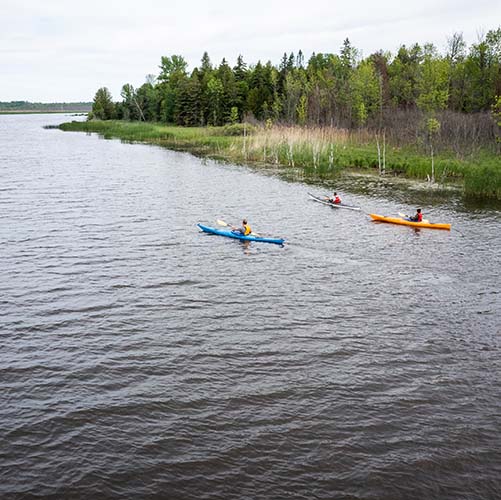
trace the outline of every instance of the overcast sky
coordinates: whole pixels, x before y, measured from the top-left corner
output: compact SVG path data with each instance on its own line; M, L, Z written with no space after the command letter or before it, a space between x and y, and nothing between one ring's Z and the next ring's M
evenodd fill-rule
M448 37L455 32L462 32L468 45L477 42L479 35L501 26L501 0L423 0L411 3L404 0L277 0L183 0L84 0L80 1L56 0L0 0L0 101L25 100L36 102L91 101L98 87L107 86L116 101L125 82L140 87L148 73L157 75L161 56L176 54L184 56L191 68L198 65L204 51L208 51L211 61L218 64L224 56L232 66L240 53L248 64L270 60L277 65L284 52L303 50L306 60L314 52L337 53L346 37L365 57L380 49L395 52L401 44L432 42L444 53Z

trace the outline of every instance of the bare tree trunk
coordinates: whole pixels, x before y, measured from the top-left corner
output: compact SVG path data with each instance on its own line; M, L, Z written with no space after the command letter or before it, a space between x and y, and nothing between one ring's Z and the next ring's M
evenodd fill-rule
M430 144L431 156L431 178L430 182L433 183L435 183L435 179L434 164L434 157L433 144Z
M293 150L293 146L292 142L289 142L288 145L288 152L289 166L295 167L294 166Z
M379 135L380 134L376 133L376 140L378 155L378 166L379 174L381 177L382 173L381 152L381 150L379 140Z
M142 121L146 121L142 110L134 96L132 96L134 102L140 114Z
M382 170L382 174L385 175L386 159L386 145L385 136L386 132L384 130L383 132L383 161Z
M244 159L247 159L246 144L246 140L247 136L246 131L246 122L244 122L244 131L243 148L243 155Z

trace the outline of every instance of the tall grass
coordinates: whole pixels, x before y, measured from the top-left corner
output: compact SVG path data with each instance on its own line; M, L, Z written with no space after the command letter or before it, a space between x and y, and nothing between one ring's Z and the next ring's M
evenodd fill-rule
M112 121L92 121L88 122L72 122L61 125L62 130L96 132L107 138L115 137L127 141L149 142L166 146L173 149L190 151L199 154L226 158L233 161L263 163L302 169L306 173L322 178L333 178L341 169L352 168L363 169L378 173L378 153L375 135L366 130L354 131L329 127L292 127L278 126L258 128L247 125L220 127L200 127L186 128L153 123ZM501 199L501 159L493 153L486 153L481 156L458 160L452 153L435 154L435 179L440 183L451 181L463 181L466 196ZM431 176L431 158L414 148L408 146L404 148L386 145L386 175L403 175L407 177L426 180Z
M501 159L494 159L490 158L473 164L465 171L464 182L464 186L465 194L470 197L485 198L489 198L501 200Z
M295 167L300 167L324 177L335 173L341 169L353 167L375 171L379 168L378 152L375 135L366 130L352 131L327 127L310 128L290 127L274 127L270 129L261 129L247 140L247 144L240 151L233 145L235 154L245 160L273 162L277 164ZM431 173L431 158L409 148L402 148L387 146L386 159L386 172L391 175L403 175L414 178L427 179ZM464 163L449 156L444 155L435 159L436 178L442 182L463 177Z
M95 121L63 123L60 127L64 131L76 131L95 132L107 139L118 138L124 141L137 142L147 142L159 144L174 148L185 149L197 149L211 154L229 148L233 138L222 134L220 128L200 127L192 128L171 126L146 122L102 121Z

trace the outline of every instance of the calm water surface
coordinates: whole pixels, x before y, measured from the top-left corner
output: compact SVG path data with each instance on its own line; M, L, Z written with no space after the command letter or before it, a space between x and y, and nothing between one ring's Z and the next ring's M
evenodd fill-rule
M285 181L279 176L201 159L155 147L102 140L96 136L41 128L71 119L62 115L0 116L0 499L160 498L173 499L501 499L501 214L493 208L465 207L457 197L439 201L420 192L402 194L375 190L360 195L347 184L338 185L346 202L360 205L364 211L390 215L413 210L418 203L432 220L452 223L460 232L422 230L372 223L364 213L336 210L308 200L307 191L326 192L325 187ZM212 225L219 218L236 224L246 215L255 231L287 238L286 247L235 241L198 232L197 221Z

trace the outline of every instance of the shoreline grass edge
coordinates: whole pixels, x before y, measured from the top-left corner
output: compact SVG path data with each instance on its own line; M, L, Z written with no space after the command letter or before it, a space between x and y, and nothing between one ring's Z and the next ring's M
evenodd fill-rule
M332 178L342 170L353 168L362 169L377 173L379 166L376 138L365 131L352 132L329 128L275 126L263 128L240 124L218 127L187 127L173 126L156 123L93 120L89 121L74 121L61 124L59 128L64 131L96 133L107 139L115 138L125 141L155 144L176 150L190 152L197 155L224 159L240 163L266 163L284 167L300 168L317 174L319 178L326 179ZM462 182L465 196L469 198L501 200L501 159L492 153L481 152L476 156L460 160L449 154L436 155L434 160L435 180L440 183ZM431 175L431 157L410 148L402 148L386 144L386 175L402 176L407 178L425 180Z

